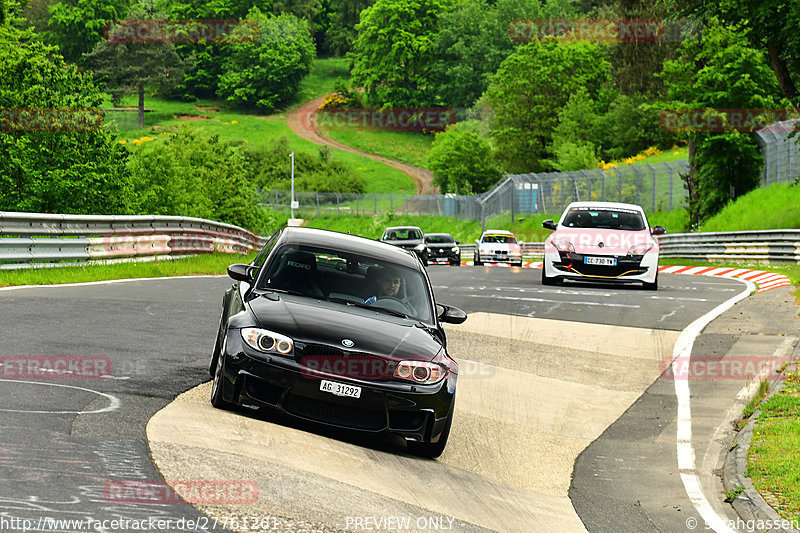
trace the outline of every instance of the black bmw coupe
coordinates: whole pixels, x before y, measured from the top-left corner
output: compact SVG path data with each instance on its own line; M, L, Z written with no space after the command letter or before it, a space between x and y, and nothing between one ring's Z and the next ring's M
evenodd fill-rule
M277 409L292 416L332 426L368 432L388 432L403 436L411 453L427 457L439 457L446 445L453 415L458 364L446 351L446 337L441 323L462 323L467 315L458 308L437 304L425 269L412 252L361 237L307 228L286 228L274 234L252 263L231 265L227 273L236 281L224 295L221 321L209 369L213 378L211 401L216 408L240 406Z

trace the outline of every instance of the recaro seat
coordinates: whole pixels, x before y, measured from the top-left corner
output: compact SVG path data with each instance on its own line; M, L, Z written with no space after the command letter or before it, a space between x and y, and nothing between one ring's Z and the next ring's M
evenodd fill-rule
M324 292L320 287L316 279L317 268L316 267L316 258L313 253L302 251L292 251L284 254L281 266L272 285L277 288L300 293L314 297L325 298Z

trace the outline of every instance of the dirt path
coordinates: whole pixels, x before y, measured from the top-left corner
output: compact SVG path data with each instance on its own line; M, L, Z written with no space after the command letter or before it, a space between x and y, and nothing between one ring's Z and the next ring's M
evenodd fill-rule
M413 179L419 194L432 194L436 192L435 188L432 183L433 176L432 172L426 169L393 160L377 155L363 152L328 138L309 118L316 109L324 102L324 96L312 100L290 111L287 116L287 125L299 136L316 144L323 145L327 144L332 147L375 160L404 172Z

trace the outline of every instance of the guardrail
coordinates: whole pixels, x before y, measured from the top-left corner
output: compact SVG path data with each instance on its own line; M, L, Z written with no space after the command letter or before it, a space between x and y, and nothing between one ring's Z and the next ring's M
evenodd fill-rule
M163 216L148 216L61 215L34 213L0 212L0 270L51 266L66 262L80 262L130 260L131 258L158 257L216 252L245 254L261 248L266 239L237 226L193 217Z
M659 237L660 256L665 257L677 257L713 261L743 261L767 263L788 262L800 263L800 230L761 230L754 231L687 233L663 235Z

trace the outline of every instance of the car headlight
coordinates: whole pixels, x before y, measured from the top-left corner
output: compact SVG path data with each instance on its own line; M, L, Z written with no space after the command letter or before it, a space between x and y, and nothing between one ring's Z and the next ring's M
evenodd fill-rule
M243 339L249 346L258 351L265 353L272 353L287 356L293 355L293 340L286 336L267 330L256 328L243 328L241 332Z
M457 254L460 253L460 250L458 246L454 246L452 249L452 252Z
M426 246L423 244L417 244L414 249L419 252L423 252L426 250Z
M446 368L439 364L430 362L412 361L401 361L396 368L393 375L396 378L426 385L435 383L441 381L446 374Z
M482 248L480 250L480 254L491 254L491 250L490 249Z
M645 254L653 248L652 242L647 244L642 244L631 246L626 255L636 256Z
M565 239L554 239L553 242L554 247L560 252L575 252L574 246L569 240Z

